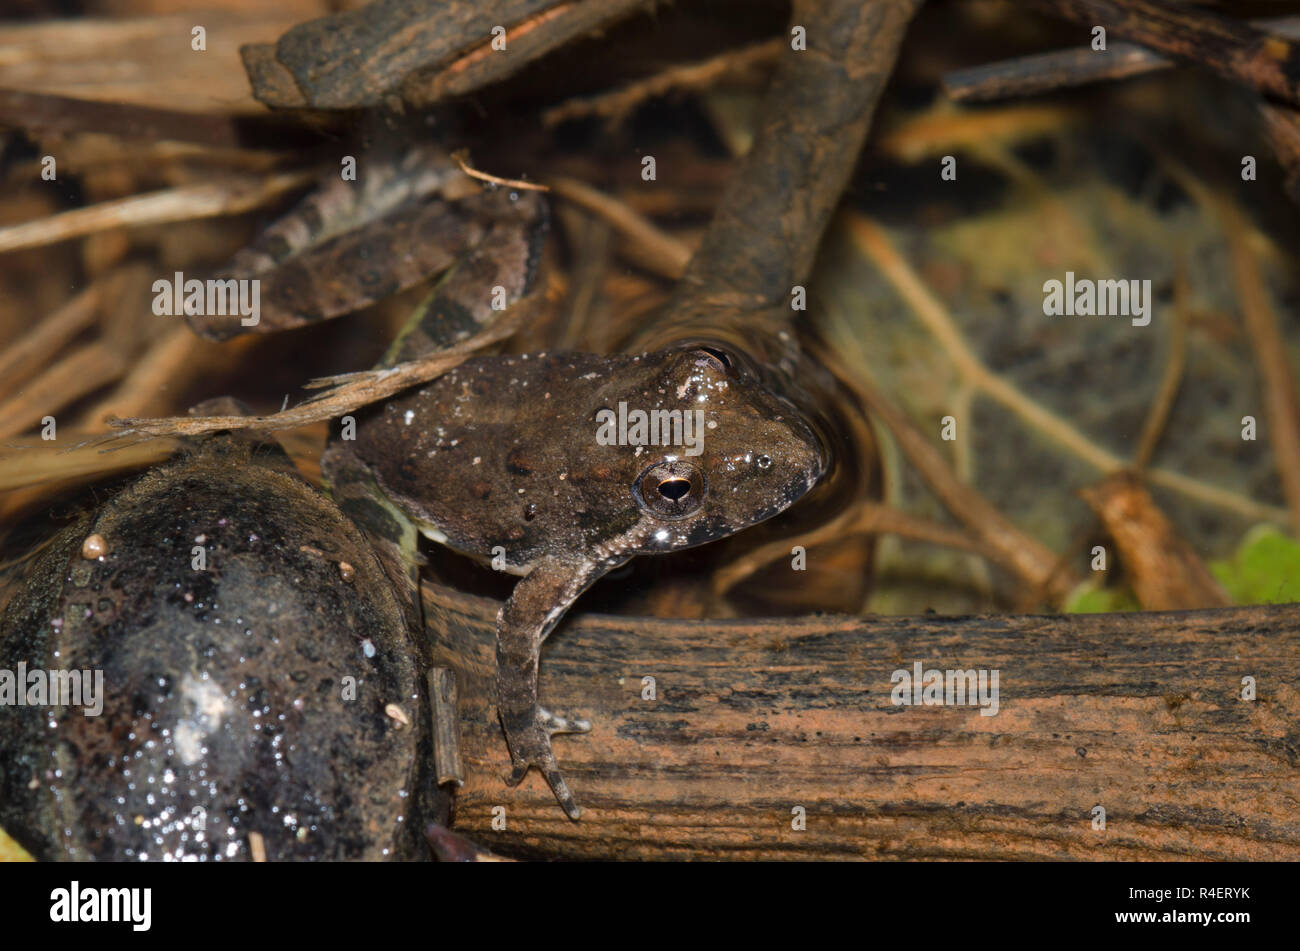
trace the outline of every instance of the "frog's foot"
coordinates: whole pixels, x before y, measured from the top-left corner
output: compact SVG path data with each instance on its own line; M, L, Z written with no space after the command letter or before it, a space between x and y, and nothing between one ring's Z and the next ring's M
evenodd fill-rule
M558 733L587 732L592 727L587 720L558 717L541 708L537 708L530 724L526 718L513 724L502 718L512 761L512 771L506 782L509 787L517 786L525 777L530 767L536 766L543 775L559 803L571 820L578 820L581 811L561 774L552 749L550 737Z
M592 726L589 720L578 718L571 718L555 715L542 707L538 707L539 721L542 727L549 735L564 734L575 734L591 732Z
M566 814L575 821L581 813L560 772L552 750L551 737L558 733L586 732L592 727L587 720L554 715L538 704L537 675L541 644L579 594L609 567L596 561L569 562L547 558L518 583L511 597L498 616L497 689L499 715L511 755L513 770L507 782L511 787L519 784L533 765L540 770Z

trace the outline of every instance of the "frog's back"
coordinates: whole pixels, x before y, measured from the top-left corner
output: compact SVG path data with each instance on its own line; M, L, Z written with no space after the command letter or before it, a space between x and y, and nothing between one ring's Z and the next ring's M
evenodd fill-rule
M607 394L615 370L640 358L568 353L470 359L432 383L379 406L359 428L355 451L390 497L409 513L425 534L455 549L488 558L504 551L507 568L522 572L541 556L582 550L598 539L628 530L640 515L627 491L609 491L611 486L630 486L642 461L626 447L598 443L596 413L618 395Z

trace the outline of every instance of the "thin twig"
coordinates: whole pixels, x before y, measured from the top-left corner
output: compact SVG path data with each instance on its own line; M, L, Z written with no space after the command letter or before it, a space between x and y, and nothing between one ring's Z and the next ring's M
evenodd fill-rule
M284 192L310 183L317 177L308 171L278 174L255 181L238 180L216 183L184 186L107 202L0 229L0 253L26 248L43 246L117 227L135 227L242 213L265 204Z
M546 192L550 190L546 185L519 179L510 179L496 176L471 167L468 163L468 154L466 150L459 150L452 153L451 157L465 174L472 178L493 184L526 190Z
M773 63L784 45L785 39L776 39L735 50L730 50L703 61L672 66L654 75L641 79L615 90L592 96L569 99L545 111L541 116L543 124L549 127L571 119L593 116L601 117L616 125L621 123L634 109L647 100L686 90L706 88L724 76L737 74Z
M92 448L56 451L61 442L78 439L82 433L65 434L57 441L47 442L33 436L14 442L7 442L0 452L0 491L6 492L50 482L63 482L88 477L99 477L122 470L159 462L175 451L176 443L170 440L162 440L126 447L121 451L107 455ZM6 508L0 515L9 513Z
M1251 246L1249 223L1238 209L1209 188L1176 159L1157 149L1163 167L1197 202L1221 219L1229 248L1234 279L1246 330L1251 342L1262 381L1271 443L1284 497L1287 501L1288 522L1293 532L1300 538L1300 400L1297 396L1286 340L1282 333L1256 254Z
M275 431L328 420L399 392L408 387L433 380L462 363L477 351L511 336L546 295L535 294L516 303L491 326L459 343L421 358L390 367L314 379L305 386L329 389L297 406L264 416L211 416L111 419L115 432L79 445L98 445L154 437L193 436L216 431L249 429Z
M1139 474L1147 467L1160 440L1180 387L1185 366L1187 349L1187 326L1189 319L1189 292L1185 262L1180 260L1175 277L1173 318L1171 324L1170 350L1157 393L1148 413L1133 459L1133 470Z
M1256 256L1249 244L1246 224L1237 210L1221 200L1217 202L1230 248L1233 275L1247 332L1252 344L1264 391L1270 442L1284 497L1288 505L1292 533L1300 538L1300 410L1291 367L1288 347Z
M789 556L792 546L799 545L808 548L854 535L889 534L951 548L973 552L1016 573L1016 568L997 550L965 531L904 512L873 500L860 500L834 519L796 537L779 539L765 544L722 566L713 576L712 589L714 596L720 596L768 564Z
M1078 111L1062 105L1017 105L976 111L936 107L884 134L876 141L876 149L906 162L916 162L930 156L943 154L957 148L967 148L994 143L1014 144L1057 132L1078 119Z
M1171 68L1177 62L1137 43L1109 43L1104 53L1085 46L1013 58L950 72L942 76L941 81L949 97L958 102L985 102L1014 97L1035 95L1102 81L1123 79ZM1247 21L1253 27L1293 38L1300 37L1300 17L1290 16Z
M0 398L7 397L69 341L95 322L106 281L100 280L90 285L48 317L37 321L25 336L8 346L0 356Z
M990 560L1009 569L1036 591L1047 587L1053 600L1059 601L1074 585L1075 578L1057 573L1057 558L1052 551L1016 527L977 490L961 481L949 463L903 412L865 379L844 380L869 410L887 426L904 454L952 515L959 520L993 552Z
M552 190L558 195L604 220L625 238L623 252L634 262L660 276L674 280L681 277L690 258L691 250L681 242L662 231L651 221L617 199L575 179L560 177L549 180Z
M1300 55L1288 38L1257 29L1249 24L1205 9L1159 0L1027 0L1027 5L1049 15L1064 18L1089 29L1099 25L1116 36L1198 65L1264 95L1300 106Z
M45 371L19 393L0 405L0 439L21 433L98 388L119 378L126 368L126 356L101 341L94 341L76 350Z

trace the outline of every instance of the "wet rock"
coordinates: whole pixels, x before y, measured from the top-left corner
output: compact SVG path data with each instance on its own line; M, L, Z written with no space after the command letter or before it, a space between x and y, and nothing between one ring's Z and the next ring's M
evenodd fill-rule
M47 671L83 671L81 706L0 704L0 825L40 859L247 860L259 835L268 859L377 859L421 854L416 804L428 742L417 655L392 590L363 538L332 503L290 473L283 454L240 438L223 435L148 474L66 531L42 554L0 621L0 677L25 665L21 699L52 700L30 692Z

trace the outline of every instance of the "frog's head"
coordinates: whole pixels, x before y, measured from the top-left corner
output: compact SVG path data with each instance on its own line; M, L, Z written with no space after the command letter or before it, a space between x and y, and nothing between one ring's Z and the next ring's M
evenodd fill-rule
M826 471L826 454L814 430L791 402L775 393L740 352L710 345L650 355L662 362L655 389L658 410L680 410L690 437L674 445L652 447L653 455L645 454L630 489L642 516L641 549L646 552L672 551L723 538L782 512L808 492Z

